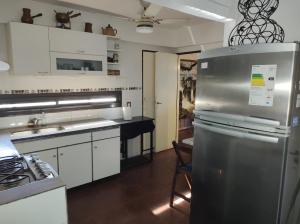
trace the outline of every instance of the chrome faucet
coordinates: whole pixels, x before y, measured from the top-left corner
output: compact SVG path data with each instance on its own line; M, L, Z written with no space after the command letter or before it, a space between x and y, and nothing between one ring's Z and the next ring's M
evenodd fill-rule
M33 118L29 120L28 123L28 127L34 127L35 128L40 126L40 121L42 121L42 118Z

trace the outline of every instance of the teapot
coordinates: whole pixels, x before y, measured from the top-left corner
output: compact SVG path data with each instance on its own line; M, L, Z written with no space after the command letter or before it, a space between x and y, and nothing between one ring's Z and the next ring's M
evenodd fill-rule
M27 8L23 8L23 16L21 18L21 22L24 23L33 24L33 19L37 17L41 17L42 15L42 13L36 14L35 16L31 16L31 9Z
M114 29L109 23L108 26L105 28L102 27L102 32L104 35L115 36L117 35L117 29Z

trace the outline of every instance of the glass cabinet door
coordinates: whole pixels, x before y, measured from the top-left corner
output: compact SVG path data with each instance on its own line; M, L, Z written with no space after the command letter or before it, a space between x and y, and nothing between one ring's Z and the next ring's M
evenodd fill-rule
M51 58L51 65L52 73L57 74L97 74L101 75L106 73L107 72L106 65L107 67L106 56L98 56L70 54L52 53Z
M103 71L102 61L90 60L73 59L63 58L56 58L56 62L57 70L80 71Z

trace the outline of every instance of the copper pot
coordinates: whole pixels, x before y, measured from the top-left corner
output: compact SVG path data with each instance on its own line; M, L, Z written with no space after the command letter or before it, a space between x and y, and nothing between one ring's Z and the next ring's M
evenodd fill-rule
M56 14L56 18L57 22L65 24L65 23L69 23L71 18L73 18L77 17L81 15L81 13L79 13L72 15L73 11L68 11L67 13L57 12L55 9L54 11Z
M85 23L85 30L83 31L87 32L92 33L92 23Z
M42 15L42 13L36 14L35 16L31 16L31 9L27 8L23 8L23 16L21 18L21 22L24 23L33 24L34 19L33 21L33 19L37 17L41 17Z

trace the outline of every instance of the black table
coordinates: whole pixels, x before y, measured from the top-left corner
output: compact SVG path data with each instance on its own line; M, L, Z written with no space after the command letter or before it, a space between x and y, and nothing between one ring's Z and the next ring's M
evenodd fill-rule
M150 151L150 161L154 160L153 159L153 148L154 150L153 141L153 132L155 128L154 121L154 119L149 117L137 116L138 117L133 117L132 120L128 120L128 121L121 119L113 120L116 122L120 124L121 136L121 152L124 160L126 161L128 158L128 140L136 137L139 136L141 137L140 146L140 156L143 156L145 151ZM146 149L144 149L144 136L142 136L146 133L150 133L150 148Z

